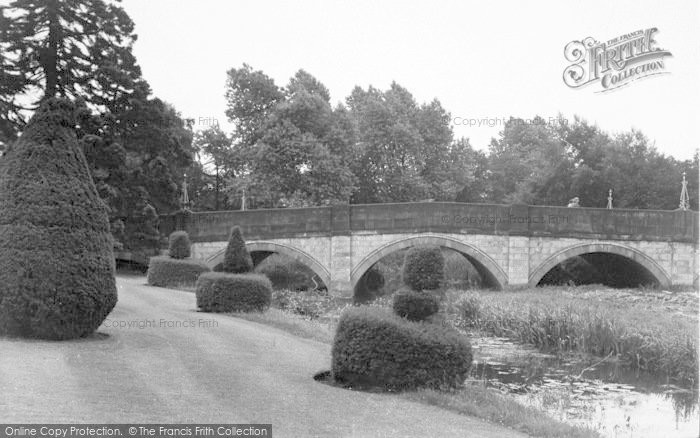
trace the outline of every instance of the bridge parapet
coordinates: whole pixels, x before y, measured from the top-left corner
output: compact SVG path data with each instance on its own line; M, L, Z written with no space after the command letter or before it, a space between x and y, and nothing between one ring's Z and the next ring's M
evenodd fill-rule
M544 206L450 203L444 202L423 202L416 203L372 204L286 209L265 209L241 211L202 212L161 217L161 233L167 234L176 229L187 229L193 242L225 241L232 226L239 225L246 239L252 240L360 234L435 233L565 237L591 239L682 242L698 244L698 213L689 211L634 210L628 209L573 208Z

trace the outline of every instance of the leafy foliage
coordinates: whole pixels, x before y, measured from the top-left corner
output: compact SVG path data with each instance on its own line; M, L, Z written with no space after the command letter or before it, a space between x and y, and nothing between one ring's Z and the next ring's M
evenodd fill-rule
M212 210L216 211L228 209L233 206L240 208L235 202L227 202L225 181L229 178L233 178L241 171L242 161L240 157L234 153L232 146L232 140L217 124L198 132L194 136L194 147L198 160L194 162L188 171L188 180L190 199L196 200L194 207L200 211Z
M178 207L178 193L183 171L190 165L192 133L175 109L159 99L149 97L151 92L132 53L132 45L136 38L132 21L117 2L104 0L66 1L54 0L16 0L1 9L0 62L3 66L0 92L0 141L14 139L40 101L56 95L75 100L76 133L84 152L99 195L109 207L109 218L116 249L153 252L152 224L145 209L149 204L160 212L168 212Z
M201 274L196 283L196 293L197 307L206 312L238 312L263 311L270 306L272 295L271 283L265 276L256 274L233 274L212 272Z
M285 88L278 87L270 77L244 64L243 68L230 70L227 94L229 120L236 124L236 131L228 155L238 158L227 165L223 191L228 192L228 205L238 205L244 191L253 207L297 207L345 203L411 202L430 199L444 201L565 205L570 198L579 197L583 207L605 207L608 189L614 189L615 208L677 208L681 172L688 171L689 187L698 187L698 159L679 161L659 153L640 131L610 135L578 118L572 123L562 117L546 120L538 115L531 119L509 118L497 138L493 138L486 153L474 149L467 138L453 138L450 115L437 100L419 104L407 89L394 82L387 90L356 87L343 103L331 108L329 90L305 70L298 71ZM697 209L697 195L691 192L691 208Z
M439 308L439 302L437 296L432 293L425 291L416 291L408 289L403 289L398 291L394 294L392 306L395 313L399 316L407 319L411 321L421 321L425 320L429 317L438 312Z
M460 387L464 382L472 360L471 347L466 337L453 329L432 324L409 322L379 307L363 307L348 308L340 317L332 349L332 372L335 379L340 382L351 385L380 387L397 390L404 390L424 387L440 389Z
M253 267L253 262L251 257L245 246L245 242L241 233L240 227L236 226L232 228L227 248L226 249L223 262L221 268L221 272L236 273L246 273L252 271Z
M385 281L384 276L377 265L373 266L365 272L356 285L353 294L353 303L365 303L373 300L383 293L382 288L384 287Z
M197 260L185 259L180 259L162 256L155 256L150 258L147 275L147 281L150 286L171 287L194 286L200 274L210 271L209 267Z
M20 139L12 145L0 162L0 333L50 339L68 339L86 336L98 328L117 302L114 259L106 207L98 195L89 173L86 161L75 135L74 107L70 102L60 99L47 99L35 113Z
M566 205L567 200L575 196L580 198L582 207L606 207L608 190L613 189L614 208L674 209L678 207L682 171L688 172L689 187L697 187L698 161L697 151L693 159L681 162L661 154L640 131L634 130L612 136L576 117L573 123L567 123L562 119L552 124L537 116L530 121L512 118L508 121L497 139L493 139L489 148L488 163L489 172L486 176L487 198L497 203L525 203L537 205ZM691 209L697 209L697 195L691 194Z
M17 0L2 8L3 23L0 44L2 56L2 82L4 86L0 90L0 104L3 110L0 114L6 133L15 135L22 127L26 119L26 111L35 109L38 102L28 105L23 103L40 95L42 99L57 96L84 100L94 107L109 106L129 99L134 90L143 85L140 70L132 53L132 45L135 40L134 24L121 7L114 3L101 0L85 0L80 2L53 0Z
M278 254L272 254L266 258L255 267L254 271L267 276L270 280L275 290L304 291L313 289L318 286L322 286L318 283L314 283L315 273L303 264L288 257Z
M430 290L434 290L440 288L444 279L444 258L439 247L412 247L406 254L403 269L403 277L405 284L415 291Z
M175 231L170 234L169 239L169 254L171 258L179 259L183 259L189 257L191 253L191 243L189 239L188 233L185 231Z
M272 297L272 306L292 313L306 317L310 319L315 319L321 316L332 305L332 300L327 293L312 291L292 291L283 289L274 291Z
M279 89L271 79L261 72L253 72L250 66L245 65L240 69L230 69L227 90L228 107L227 114L230 120L237 123L236 137L239 141L236 148L244 159L245 172L229 183L231 197L240 197L240 191L245 190L251 196L260 198L262 206L303 206L347 202L354 187L354 177L347 163L350 152L348 147L352 134L352 128L343 109L335 110L330 107L328 90L310 74L300 69L292 79L286 89Z

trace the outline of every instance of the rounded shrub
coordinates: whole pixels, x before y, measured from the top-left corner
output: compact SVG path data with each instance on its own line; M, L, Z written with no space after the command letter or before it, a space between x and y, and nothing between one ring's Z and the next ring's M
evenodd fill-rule
M171 258L182 259L190 257L191 253L191 245L187 231L175 231L170 234L169 239L169 254Z
M217 272L210 272L200 275L196 284L196 295L197 307L206 312L240 312L263 311L269 307L272 299L272 287L268 278L263 275L255 274L232 274Z
M403 279L405 284L412 289L416 291L440 289L444 277L444 258L439 247L412 247L406 254L403 269Z
M422 321L439 311L439 300L434 294L424 291L416 291L407 289L403 289L394 293L392 306L396 315L412 321Z
M251 257L245 246L245 243L239 226L234 226L231 231L229 241L225 253L223 262L220 271L230 273L246 273L252 271L253 267L253 262Z
M340 383L351 385L379 387L396 390L414 389L423 387L441 389L461 387L466 377L472 361L471 347L468 338L451 328L433 324L409 322L380 307L361 306L347 309L340 317L332 348L332 371L334 379Z
M106 206L97 193L85 157L76 137L73 105L67 100L53 98L45 101L32 117L19 140L10 146L0 163L0 334L51 339L68 339L87 336L97 329L116 304L115 262Z
M275 290L281 290L286 289L294 291L299 291L313 289L314 285L312 279L314 275L313 271L306 267L301 263L288 257L277 254L272 254L266 258L256 266L253 272L263 274L269 278Z
M378 290L385 286L385 280L383 274L376 266L372 266L364 275L365 283L367 287L371 290Z
M203 263L197 260L187 259L176 259L165 256L150 257L147 275L147 280L148 284L153 286L168 287L193 286L201 274L210 271L210 268Z
M365 272L354 287L353 298L353 302L357 304L361 304L369 302L381 295L385 282L383 274L376 265L373 266Z

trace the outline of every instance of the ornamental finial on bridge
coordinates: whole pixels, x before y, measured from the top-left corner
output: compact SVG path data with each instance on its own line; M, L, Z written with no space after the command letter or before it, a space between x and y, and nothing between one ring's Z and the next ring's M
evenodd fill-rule
M609 189L609 191L607 199L607 209L612 209L613 207L612 203L613 199L612 192L613 192L612 189Z
M682 179L682 188L681 192L680 199L679 209L684 211L690 208L689 200L689 196L687 188L686 172L684 171L682 174L683 178Z
M190 205L189 196L188 198L187 180L187 176L185 172L182 187L182 192L180 200L181 207L184 211L185 210L189 209Z

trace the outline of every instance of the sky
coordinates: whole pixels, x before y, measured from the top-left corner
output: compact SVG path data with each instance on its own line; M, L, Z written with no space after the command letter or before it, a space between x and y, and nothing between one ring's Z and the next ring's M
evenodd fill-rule
M227 70L247 64L273 78L278 86L285 86L297 70L305 69L330 89L332 104L343 102L355 86L388 89L393 80L409 90L420 104L437 98L451 115L455 137L467 137L475 148L485 150L510 116L531 119L537 114L547 121L561 115L571 123L575 114L613 134L637 128L647 135L661 153L688 160L700 145L698 130L700 123L700 12L697 1L536 1L375 1L301 0L295 1L155 0L123 0L123 7L134 21L138 38L133 50L156 96L172 104L186 117L195 119L195 129L204 129L217 122L228 132L234 128L226 119L225 84ZM662 59L664 74L650 76L606 93L600 82L572 89L564 83L563 72L570 64L563 51L568 43L590 37L602 42L648 28L657 28L654 46L672 53Z

